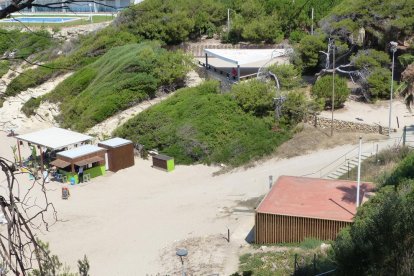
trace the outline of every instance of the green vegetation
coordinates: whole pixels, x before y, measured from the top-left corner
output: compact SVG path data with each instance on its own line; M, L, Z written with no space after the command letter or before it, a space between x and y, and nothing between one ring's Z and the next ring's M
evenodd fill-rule
M7 73L9 69L10 63L8 60L4 60L0 61L0 78L5 74Z
M226 13L226 8L220 1L208 0L204 1L186 0L167 1L157 0L145 1L126 10L116 19L132 33L143 39L160 40L168 44L177 44L192 38L196 38L203 34L208 34L217 33L217 27L225 23Z
M37 241L41 249L36 252L39 261L42 268L42 272L38 268L32 269L34 270L29 271L29 276L42 276L46 275L63 276L88 276L90 267L89 262L85 254L82 260L78 260L78 269L79 273L72 273L69 266L62 264L57 255L53 255L49 248L49 244L45 243L38 239Z
M414 233L414 223L412 219L414 212L414 175L413 171L414 161L414 152L409 152L405 157L391 173L385 175L382 183L386 185L378 191L375 196L359 208L352 226L343 230L334 245L335 258L340 275L411 275L414 259L412 254L414 246L412 237ZM403 155L393 155L398 157Z
M59 119L62 126L82 131L100 122L119 111L127 108L143 100L155 97L155 92L162 87L168 88L182 85L183 80L189 68L189 60L182 52L170 52L160 47L159 43L150 42L138 44L131 44L114 48L90 65L84 67L60 84L50 93L44 96L42 99L60 103L61 112ZM34 100L27 103L23 108L29 112L37 105L38 100Z
M299 68L291 64L285 64L279 65L275 64L268 67L268 70L276 75L279 81L281 91L282 90L290 90L298 88L303 84L301 76L301 72Z
M333 80L332 76L325 76L316 81L316 82L312 88L312 95L319 101L324 104L325 108L332 107L332 92ZM346 79L335 75L335 99L334 107L337 108L342 106L347 99L349 95L349 89L347 88L347 84Z
M205 35L210 37L214 34L221 34L224 41L234 42L247 41L259 43L264 42L279 42L284 38L297 38L305 29L309 30L311 24L309 16L312 7L315 7L315 22L327 15L332 8L343 0L325 0L321 1L311 0L297 0L293 2L289 0L275 0L269 1L261 0L235 1L223 0L212 0L204 1L188 0L168 1L156 0L154 1L144 1L123 12L116 21L141 38L161 40L169 44L176 44ZM230 33L225 28L227 18L227 9L230 9Z
M35 110L40 106L42 97L34 98L32 97L25 103L21 109L22 112L28 117L29 117L35 114Z
M336 6L330 14L325 20L324 24L324 28L330 32L342 36L348 36L352 35L357 38L359 28L364 27L366 34L366 40L363 44L384 49L384 46L390 41L403 41L414 34L414 12L413 14L414 5L414 1L398 0L391 1L385 0L369 0L365 1L353 0L343 0L340 4Z
M300 44L296 47L297 56L294 60L294 62L297 66L301 66L306 71L310 72L314 71L317 67L319 63L320 57L321 55L319 51L326 50L327 45L325 42L326 37L323 35L306 35L300 40Z
M157 148L161 152L174 157L177 163L186 164L197 162L208 163L224 163L237 166L255 158L271 153L276 147L289 138L290 134L286 128L279 131L272 131L272 117L259 118L243 111L231 95L220 95L217 82L207 82L195 88L188 88L180 90L172 97L134 117L115 131L114 135L128 138L135 142L143 144L147 149Z
M25 90L39 85L54 77L69 71L76 70L93 62L113 47L124 45L129 43L133 43L138 41L136 37L129 33L124 31L120 31L115 27L108 27L96 33L92 33L82 38L78 45L74 45L74 49L65 55L34 69L28 69L11 81L6 90L6 95L11 96L15 95Z
M382 184L384 180L388 179L388 177L395 168L398 163L407 156L410 151L408 147L394 147L380 151L378 154L369 157L361 162L361 180L371 182ZM357 167L349 170L349 177L347 173L340 177L340 179L354 180L357 179Z
M244 111L260 117L269 116L272 111L274 105L273 100L275 93L275 89L271 84L259 81L260 80L252 80L252 81L235 85L231 88L235 96L235 100Z
M14 52L13 59L17 59L26 58L34 54L38 54L45 50L50 48L55 43L52 39L50 34L46 31L41 30L32 32L26 32L18 30L1 30L0 35L0 55L3 55L7 52Z
M331 257L330 250L329 248L327 253L320 248L321 241L313 239L307 239L298 246L300 247L291 247L287 243L287 249L284 245L273 252L271 250L267 252L249 253L242 255L239 260L240 261L239 272L231 275L233 276L254 275L272 276L277 275L293 275L295 271L295 256L296 254L298 267L296 269L296 275L315 275L318 273L325 272L335 268L334 260ZM272 245L268 248L271 249Z

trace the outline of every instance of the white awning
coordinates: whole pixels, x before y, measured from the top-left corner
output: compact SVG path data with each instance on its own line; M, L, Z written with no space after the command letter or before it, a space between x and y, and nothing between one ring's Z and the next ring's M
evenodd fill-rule
M95 153L103 151L106 151L106 149L93 145L83 145L83 146L60 152L57 153L58 158L60 156L72 159L76 158Z
M60 128L52 127L54 128L50 128L34 132L27 134L16 136L17 140L23 141L48 148L54 150L59 149L91 140L93 137L79 133L64 129Z
M244 65L253 63L261 61L270 60L277 57L283 56L287 53L285 49L203 49L207 54L237 65Z

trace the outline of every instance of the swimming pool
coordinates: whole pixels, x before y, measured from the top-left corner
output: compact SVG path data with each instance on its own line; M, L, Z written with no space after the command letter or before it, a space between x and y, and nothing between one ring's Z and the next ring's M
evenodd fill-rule
M19 23L17 22L28 23L63 23L78 20L81 18L79 17L18 17L10 19L5 19L0 21L0 22Z

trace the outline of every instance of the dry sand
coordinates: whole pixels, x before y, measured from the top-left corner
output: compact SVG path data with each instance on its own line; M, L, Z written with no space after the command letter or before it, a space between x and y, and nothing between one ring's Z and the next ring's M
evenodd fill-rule
M24 133L52 126L57 125L53 117L58 114L59 111L56 105L49 103L43 103L37 111L37 114L28 118L21 111L23 104L33 97L38 97L46 94L50 92L61 82L71 75L73 73L69 73L50 80L39 86L34 88L30 88L13 97L8 97L0 109L0 130L7 131L13 130L18 133Z
M373 124L379 124L388 127L389 121L389 101L379 101L374 104L370 104L353 101L346 101L344 108L334 111L334 118L336 119L354 122ZM400 131L404 126L409 126L414 124L414 114L409 111L404 103L399 99L394 99L392 107L392 119L391 124L392 128L396 128ZM331 111L323 111L320 115L327 118L331 118ZM397 116L399 123L399 129L397 122Z

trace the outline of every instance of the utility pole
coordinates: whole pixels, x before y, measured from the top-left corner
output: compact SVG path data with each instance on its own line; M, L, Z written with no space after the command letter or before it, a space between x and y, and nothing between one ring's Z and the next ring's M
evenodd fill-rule
M392 109L393 91L393 87L394 71L395 53L397 50L398 43L392 41L390 42L392 54L392 75L391 84L390 101L389 120L388 132L388 136L390 136L391 130L391 123Z
M359 140L359 145L358 162L358 168L357 183L356 200L356 207L359 207L360 203L359 201L360 187L360 181L361 163L361 159L362 141L362 137L360 137Z
M227 28L229 34L230 31L230 9L227 9Z
M335 95L335 42L333 39L331 45L333 52L333 67L332 90L332 102L331 107L332 105L331 111L332 115L331 122L331 138L333 135L334 115Z

